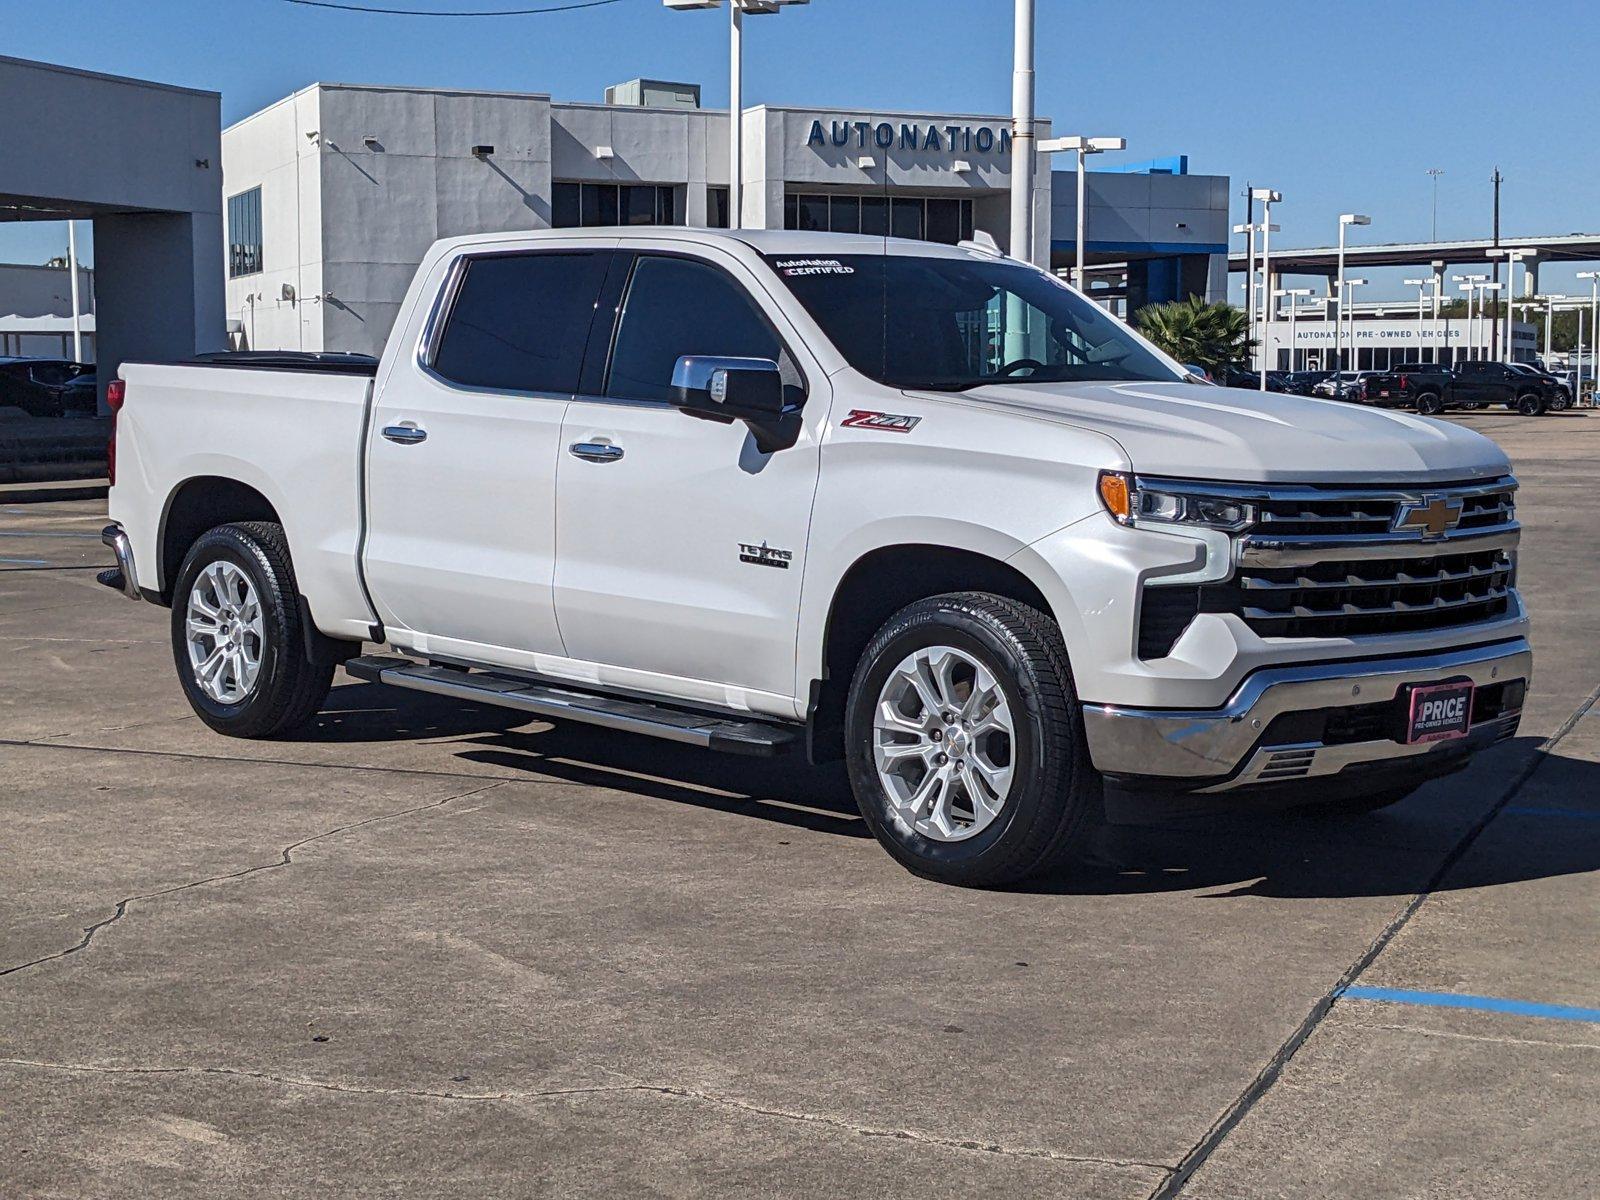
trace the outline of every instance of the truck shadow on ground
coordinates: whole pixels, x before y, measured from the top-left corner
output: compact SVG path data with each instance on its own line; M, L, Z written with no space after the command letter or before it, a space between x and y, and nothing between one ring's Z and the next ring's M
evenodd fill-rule
M1344 815L1313 807L1163 813L1158 807L1097 824L1065 871L1028 882L1012 890L1043 895L1113 896L1197 891L1212 899L1245 896L1299 899L1408 895L1427 885L1447 855L1504 793L1507 763L1538 763L1535 775L1508 802L1472 849L1438 886L1446 891L1600 870L1600 764L1540 752L1536 738L1519 738L1488 751L1468 770L1432 783L1393 808L1367 815ZM553 780L745 816L819 834L870 840L840 764L812 768L799 756L771 759L744 758L574 723L547 725L510 710L462 703L365 684L336 687L323 714L300 738L320 742L438 739L459 759L537 780ZM1493 758L1502 770L1484 770Z

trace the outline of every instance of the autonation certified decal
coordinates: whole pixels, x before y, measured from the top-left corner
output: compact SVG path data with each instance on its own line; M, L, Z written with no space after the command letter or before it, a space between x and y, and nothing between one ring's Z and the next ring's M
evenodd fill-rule
M817 275L848 275L856 273L854 268L846 266L836 259L808 258L810 259L780 260L775 263L777 268L783 276L790 277Z

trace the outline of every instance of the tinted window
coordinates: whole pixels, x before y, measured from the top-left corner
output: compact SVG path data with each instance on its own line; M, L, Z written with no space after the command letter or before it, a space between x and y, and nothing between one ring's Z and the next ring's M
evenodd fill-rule
M606 394L622 398L666 401L672 398L671 380L678 357L685 355L752 357L777 361L784 367L786 382L798 382L798 377L787 364L779 336L742 287L716 267L685 259L643 256L637 260L623 306L609 372Z
M262 272L262 239L261 188L257 187L229 198L227 202L228 248L228 272L230 279Z
M470 260L442 336L432 367L444 377L464 386L537 392L572 393L577 390L579 368L606 261L605 255L590 253L535 253L481 257Z
M995 381L1015 384L1126 380L1177 381L1181 376L1144 347L1122 323L1045 272L1015 262L985 256L859 255L772 255L766 260L855 369L888 386L957 390Z

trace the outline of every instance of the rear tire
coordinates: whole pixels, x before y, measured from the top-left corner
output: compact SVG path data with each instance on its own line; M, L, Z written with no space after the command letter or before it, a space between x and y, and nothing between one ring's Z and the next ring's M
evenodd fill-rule
M863 818L890 855L916 874L959 885L984 887L1011 884L1060 865L1100 805L1101 783L1089 760L1081 714L1059 628L1049 616L1018 601L986 593L954 593L916 601L891 617L869 643L857 666L847 701L845 737L850 778Z
M1442 399L1438 394L1426 393L1417 398L1415 407L1418 413L1424 415L1435 415L1443 410L1443 404Z
M187 554L174 585L171 624L175 665L186 696L199 718L215 731L229 736L258 739L278 736L304 724L318 712L332 685L333 663L313 661L306 653L306 638L290 556L281 525L267 522L244 522L216 527L201 535Z

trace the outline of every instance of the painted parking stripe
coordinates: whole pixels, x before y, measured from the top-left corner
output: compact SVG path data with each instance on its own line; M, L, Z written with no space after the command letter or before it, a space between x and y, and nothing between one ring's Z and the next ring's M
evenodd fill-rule
M1509 806L1501 811L1507 814L1564 817L1583 819L1600 819L1600 811L1587 811L1560 807L1538 806Z
M0 564L24 566L45 566L49 565L48 560L16 558L12 557L0 556Z
M1475 1010L1561 1020L1600 1023L1600 1009L1566 1005L1542 1003L1468 994L1360 986L1351 986L1344 991L1343 998L1447 1008Z

